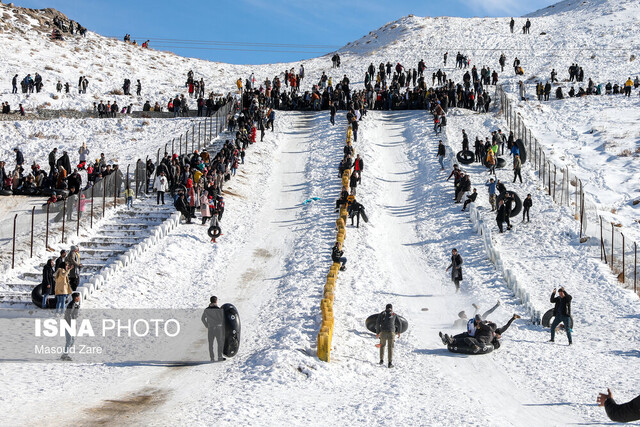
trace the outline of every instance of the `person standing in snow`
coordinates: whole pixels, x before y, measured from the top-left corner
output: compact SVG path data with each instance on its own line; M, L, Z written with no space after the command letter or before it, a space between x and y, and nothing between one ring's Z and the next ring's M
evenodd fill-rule
M209 353L211 362L218 361L222 361L227 360L223 357L224 337L224 311L217 305L217 296L212 296L210 299L210 304L204 311L202 315L201 320L208 332ZM216 357L216 351L217 349L217 360Z
M388 367L391 368L394 366L392 362L393 360L393 351L396 335L398 338L401 334L396 332L401 328L400 320L393 310L392 304L387 304L385 310L379 314L376 323L376 338L380 338L380 365L384 365L384 355L385 347L388 346Z
M81 300L79 292L73 292L71 301L67 305L64 313L64 317L67 324L71 325L73 321L77 321L79 309L80 309L80 300ZM60 359L66 361L72 361L69 355L70 349L74 344L75 340L75 336L65 329L65 344L64 351Z
M141 96L141 92L142 86L140 81L138 78L137 82L137 86L136 91L137 96Z
M17 74L13 77L12 82L12 94L16 94L18 91L17 86L17 82L18 74Z
M520 179L520 183L522 183L521 170L522 163L520 158L519 155L515 155L514 158L513 166L514 174L513 183L517 182L516 181L516 177Z
M447 267L446 271L449 271L451 268L451 279L454 283L456 287L456 293L460 290L460 283L462 280L462 272L461 265L464 263L456 248L452 249L451 264Z
M560 323L563 323L568 339L569 345L572 345L571 326L570 322L571 314L571 306L572 296L567 293L562 286L558 291L558 296L556 296L556 289L553 289L550 300L550 302L555 304L554 311L554 319L551 325L551 338L548 342L555 342L555 332Z
M510 26L510 32L512 33L514 32L514 28L515 22L513 18L511 18L509 26Z
M156 178L153 187L153 189L157 191L157 205L160 205L161 201L163 206L165 203L164 198L164 194L168 189L168 183L167 179L164 174L164 172L160 172L160 173Z
M519 81L518 85L519 87L519 94L520 98L522 101L526 101L526 90L523 81Z
M437 155L439 163L441 167L441 170L444 170L444 160L446 153L446 149L441 139L439 142Z
M613 398L611 390L607 388L607 394L600 393L597 399L598 406L604 406L607 415L613 422L631 422L640 420L640 396L637 397L629 402L622 404L617 404Z
M529 211L532 206L532 199L531 194L528 194L524 201L523 202L523 223L525 220L525 216L528 223L529 221L530 223L529 212Z

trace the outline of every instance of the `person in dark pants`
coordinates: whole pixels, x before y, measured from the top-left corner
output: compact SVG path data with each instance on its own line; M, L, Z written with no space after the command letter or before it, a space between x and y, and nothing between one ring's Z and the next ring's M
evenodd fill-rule
M570 346L572 343L572 339L570 326L571 306L572 296L566 293L565 289L561 287L558 291L558 296L556 296L556 289L553 290L551 295L550 302L555 304L554 313L554 319L551 326L551 337L550 342L555 342L555 332L560 323L563 323L567 336L569 344Z
M342 245L340 242L336 242L333 248L332 249L332 253L331 257L333 262L336 263L340 263L341 265L340 269L341 271L345 271L346 270L346 266L347 258L343 256L344 251L341 250Z
M335 123L336 107L331 100L330 102L329 100L330 116L330 123L333 125L335 125Z
M72 299L70 303L66 307L64 315L65 320L67 324L71 325L72 320L77 320L80 307L80 293L74 292L72 295ZM71 361L69 354L70 350L74 345L75 340L75 336L65 329L65 336L66 340L65 343L64 352L61 357L61 360L67 361Z
M607 388L607 394L600 393L597 399L598 406L604 406L608 417L615 422L631 422L640 420L640 396L624 404L617 404L613 398L611 390Z
M519 178L521 184L522 182L521 171L521 167L522 165L520 157L516 154L514 157L513 165L514 175L513 183L517 182L516 181L516 178Z
M513 315L505 325L499 328L496 328L494 332L495 332L494 339L490 342L494 345L494 349L498 349L501 345L500 341L499 340L503 334L511 325L515 320L520 318L522 317L516 314L513 314Z
M461 265L464 263L456 248L452 249L451 264L447 267L446 271L450 271L448 270L451 269L451 279L454 283L456 288L456 293L460 290L460 283L462 280L462 274Z
M396 333L400 328L401 326L400 322L397 316L393 311L392 304L387 304L385 309L386 310L379 314L376 324L376 338L380 338L380 365L384 365L384 355L385 347L388 347L388 367L393 368L393 350L395 341ZM400 335L398 332L397 334L398 338Z
M13 77L12 82L12 94L16 94L18 91L17 86L17 82L18 74L17 74Z
M217 297L213 295L210 299L210 304L204 311L201 318L202 323L204 324L208 331L209 354L211 361L223 361L227 359L223 357L224 335L225 337L224 322L224 312L217 304ZM217 350L217 360L215 356L215 350Z
M359 228L360 217L361 215L361 211L364 210L364 206L358 202L354 199L352 203L349 204L348 211L349 217L351 220L351 224L353 227L354 223L354 216L356 219L357 223L356 228Z
M469 204L476 201L477 195L477 191L474 187L472 194L467 196L467 198L464 203L463 206L462 211L464 212Z
M47 299L49 295L55 295L55 282L54 275L55 259L51 257L46 263L43 269L42 288L43 299L42 300L42 308L47 308Z
M525 220L525 215L526 217L527 222L530 222L529 213L529 211L532 206L532 201L531 194L528 194L524 201L523 202L523 223Z
M503 233L503 224L505 220L505 212L506 210L505 205L503 200L502 199L498 201L498 205L496 210L497 212L496 220L499 230L500 233Z

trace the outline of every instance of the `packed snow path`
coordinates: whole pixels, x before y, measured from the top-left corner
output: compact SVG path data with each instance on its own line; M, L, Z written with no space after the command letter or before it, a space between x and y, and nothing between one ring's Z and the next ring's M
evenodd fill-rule
M206 239L206 226L182 225L125 271L115 275L108 290L102 290L88 303L108 307L204 307L212 293L238 307L243 323L243 339L238 356L224 363L185 367L98 365L0 365L0 386L7 392L0 402L23 407L22 411L7 411L7 423L36 422L43 401L52 401L62 389L68 399L49 409L47 421L73 410L79 423L149 424L168 425L176 421L201 425L213 419L222 424L293 424L338 423L348 419L355 425L369 425L385 422L439 425L562 425L577 422L603 422L605 414L592 404L598 388L620 386L620 399L625 399L622 386L632 387L624 372L638 372L637 356L610 341L612 363L595 370L602 354L591 355L588 338L580 335L572 348L564 346L560 335L554 348L547 344L548 332L518 319L505 335L502 349L485 356L455 356L446 350L436 334L441 330L449 332L459 310L473 314L472 301L485 310L501 298L502 306L489 317L501 325L515 312L523 314L487 259L466 215L456 215L460 205L452 205L452 183L444 183L435 155L437 141L425 124L425 112L370 112L362 123L355 149L366 161L358 198L366 207L371 222L348 230L345 245L348 269L336 281L335 326L331 364L315 359L315 338L320 322L319 302L335 232L333 207L340 185L337 169L345 139L345 121L331 128L326 113L281 113L274 132L252 146L236 178L225 186L227 209L222 224L224 234L214 246ZM409 331L396 342L395 369L378 366L376 339L364 327L364 319L389 303L410 322ZM456 296L445 269L453 246L459 249L465 261L463 291ZM186 351L206 356L206 341L197 341ZM619 315L637 319L637 307L629 305ZM612 323L608 305L597 314ZM548 271L544 274L560 277L564 271ZM582 378L580 365L592 370ZM102 384L98 391L88 385ZM303 205L311 197L321 198Z

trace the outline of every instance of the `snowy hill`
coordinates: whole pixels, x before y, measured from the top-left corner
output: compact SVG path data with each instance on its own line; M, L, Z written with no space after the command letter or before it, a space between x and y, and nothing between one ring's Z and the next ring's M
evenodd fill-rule
M335 198L341 189L336 167L342 156L347 124L342 114L331 127L326 112L277 112L275 130L247 149L247 160L225 187L224 235L213 246L201 225L181 225L153 248L111 278L81 309L108 309L205 307L212 294L237 306L242 320L242 343L237 356L222 363L181 366L159 363L84 363L80 354L73 365L11 362L0 364L0 406L8 425L38 424L206 425L281 425L354 424L543 426L604 423L606 416L594 403L597 393L611 387L620 403L636 397L640 308L637 295L623 289L596 253L579 243L575 218L545 195L529 162L523 166L524 183L511 183L511 164L496 173L515 192L534 195L530 224L513 217L514 230L499 235L484 185L488 171L477 163L465 168L478 190L478 208L505 265L498 267L489 261L483 238L473 230L469 216L452 202L453 187L446 179L465 128L472 140L506 124L499 113L452 110L444 134L434 135L423 111L369 112L362 122L355 149L366 165L356 192L370 219L358 228L347 224L345 250L349 268L336 280L331 364L318 361L315 340L322 320L320 303L336 230ZM341 48L342 68L331 69L330 55L303 61L307 72L302 89L310 88L323 70L335 80L346 73L359 88L368 63L399 62L412 69L424 57L428 76L440 67L457 82L463 71L454 69L456 51L469 55L472 65L497 67L499 54L521 58L528 83L547 78L555 67L564 86L569 64L579 62L587 79L620 81L638 72L639 60L631 61L640 29L629 24L640 16L633 2L592 0L585 3L565 2L533 14L531 35L509 33L508 18L402 17ZM163 101L181 91L188 69L206 80L208 90L224 93L235 89L235 79L254 73L260 82L300 63L251 66L220 64L137 47L93 33L53 43L38 12L1 5L0 74L6 77L38 72L45 78L45 92L29 96L8 94L11 82L3 80L0 100L36 107L85 109L95 101L118 99L119 104ZM606 193L599 201L610 204L622 192L626 204L637 190L639 171L636 158L615 156L621 150L632 152L637 141L638 95L632 99L587 97L543 104L533 100L515 106L542 142L553 144L550 159L564 160L583 175L587 188ZM43 157L51 145L72 149L88 140L93 155L104 150L109 157L128 162L166 142L167 135L188 127L189 119L143 121L129 118L8 122L0 128L0 147L6 155L17 141L29 157ZM503 336L501 348L488 355L450 354L437 332L457 333L465 329L453 325L462 309L469 317L493 307L500 300L490 318L501 326L515 313L521 316ZM551 289L564 285L573 296L574 343L568 348L565 331L549 344L549 330L531 323L529 312L505 281L502 268L511 270L537 307L548 310ZM375 335L367 331L363 320L390 303L411 325L396 341L394 369L379 366ZM453 246L462 253L464 278L460 292L456 294L447 269ZM58 79L74 84L81 74L90 79L88 94L57 95L52 87ZM143 80L143 97L112 95L125 78ZM206 336L184 349L189 361L207 359ZM434 153L440 138L448 147L447 171L441 170ZM604 173L603 159L615 168L632 168L627 177ZM499 78L511 91L517 79L509 65ZM443 52L450 52L447 66L442 65ZM33 259L34 271L40 272L40 260ZM635 210L619 209L631 217Z

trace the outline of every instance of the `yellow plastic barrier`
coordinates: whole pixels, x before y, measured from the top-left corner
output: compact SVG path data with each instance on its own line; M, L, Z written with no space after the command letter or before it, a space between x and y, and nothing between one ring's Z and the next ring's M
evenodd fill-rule
M335 297L335 291L336 281L341 264L334 262L330 268L323 291L323 297L321 301L322 324L319 332L317 336L317 354L319 359L326 362L330 362L330 354L333 335L334 318L333 313L333 304ZM346 225L348 216L348 212L344 204L340 209L339 216L336 220L336 227L337 231L336 238L337 242L343 243L346 235ZM341 179L343 187L349 187L350 182L351 170L349 169L343 171ZM347 129L346 142L350 144L354 133L350 124Z

